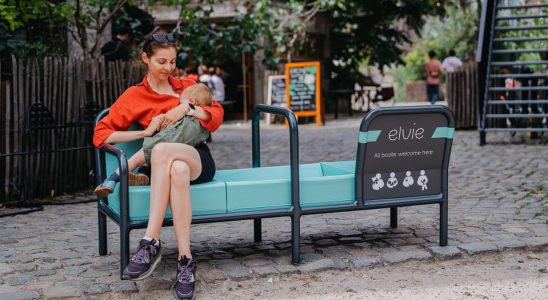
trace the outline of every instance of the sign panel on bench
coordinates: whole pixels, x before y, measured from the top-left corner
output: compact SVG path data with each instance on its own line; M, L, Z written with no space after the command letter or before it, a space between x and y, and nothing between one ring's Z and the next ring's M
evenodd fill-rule
M363 181L364 193L364 200L408 197L417 196L436 195L442 193L442 174L447 143L447 139L452 139L454 129L449 127L449 119L442 113L433 113L393 114L389 113L377 116L370 121L366 130L360 132L360 143L366 147L364 163L364 177Z

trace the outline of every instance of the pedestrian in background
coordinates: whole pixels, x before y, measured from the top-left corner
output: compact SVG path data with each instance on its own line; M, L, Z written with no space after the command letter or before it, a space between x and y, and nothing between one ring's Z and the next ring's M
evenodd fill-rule
M454 72L455 71L464 64L462 62L456 55L456 52L452 49L448 51L449 56L444 59L442 63L443 70L448 73Z
M116 34L112 39L112 40L103 45L101 49L101 54L105 57L105 61L107 62L119 60L126 61L130 61L130 49L127 44L131 37L131 28L123 27L118 30Z
M216 69L217 68L211 67L209 69L209 73L211 74L210 78L209 87L213 95L213 99L217 101L224 101L225 99L225 85L221 77L217 74Z
M425 66L426 75L427 91L428 100L433 104L440 98L440 94L439 89L440 79L442 71L442 65L439 60L435 59L436 55L435 51L431 50L428 54L429 56L429 60Z
M236 87L232 79L232 76L227 72L225 70L221 65L217 65L215 69L215 73L222 79L224 87L225 101L231 101L235 100L236 96L235 95Z
M185 73L187 74L187 78L190 79L191 79L197 82L199 81L199 77L197 73L198 73L196 69L196 68L187 67L186 69L185 67Z
M207 66L202 64L202 65L199 66L198 70L199 78L199 82L203 83L209 86L209 82L211 78L211 74L209 74L209 71Z

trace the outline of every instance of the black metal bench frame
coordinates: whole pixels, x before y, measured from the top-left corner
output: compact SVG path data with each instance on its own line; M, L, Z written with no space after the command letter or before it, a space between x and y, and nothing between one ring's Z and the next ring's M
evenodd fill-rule
M442 167L441 193L436 195L372 200L364 201L363 190L364 163L367 144L358 143L357 156L357 166L355 176L356 199L352 204L309 207L301 208L299 196L299 149L297 120L293 112L286 108L263 105L257 105L253 113L252 126L252 167L261 167L259 125L260 113L270 113L284 116L287 120L289 127L290 143L289 147L290 155L291 208L264 211L244 212L197 216L193 217L192 224L243 220L254 219L254 240L259 243L262 239L261 218L291 217L291 225L292 262L297 265L300 261L300 218L305 215L385 208L390 208L390 227L397 228L397 207L431 204L440 204L440 238L439 242L440 246L447 246L448 216L448 168L452 139L447 139ZM120 275L129 261L129 234L132 229L146 228L148 221L130 221L129 216L128 165L126 152L112 145L108 144L100 149L96 149L96 155L97 183L102 182L105 178L105 153L109 153L117 158L120 175L120 216L108 206L108 198L98 197L98 221L99 255L107 255L107 236L106 217L111 218L120 228L120 252L121 258ZM437 105L420 107L385 108L372 111L361 121L360 130L365 131L370 123L377 115L389 110L396 113L406 114L411 113L426 113L431 112L433 108L440 110L446 117L450 127L454 127L454 119L452 113L445 107ZM96 123L109 113L107 108L96 117ZM166 218L162 226L173 226L173 220Z

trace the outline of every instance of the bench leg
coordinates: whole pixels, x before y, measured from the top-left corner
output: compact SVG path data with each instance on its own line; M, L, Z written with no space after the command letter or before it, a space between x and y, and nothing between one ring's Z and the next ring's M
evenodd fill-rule
M257 243L262 241L262 227L261 218L255 218L254 221L254 241Z
M448 202L444 201L440 203L440 238L439 242L440 246L447 246L448 242Z
M300 216L293 216L291 217L292 229L292 237L291 241L292 245L292 263L295 264L301 263L300 262Z
M107 254L107 230L106 219L106 215L100 211L98 211L98 229L99 249L99 255L103 256Z
M120 278L122 277L123 271L127 265L129 261L129 240L130 230L121 226L120 229Z
M397 207L391 207L390 210L390 224L391 228L397 228L398 220L398 216Z

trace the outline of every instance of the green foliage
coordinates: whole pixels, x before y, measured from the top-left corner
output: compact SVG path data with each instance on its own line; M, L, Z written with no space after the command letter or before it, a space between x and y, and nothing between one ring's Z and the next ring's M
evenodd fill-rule
M58 3L61 1L31 0L18 1L14 0L0 0L0 28L6 31L14 31L26 25L35 20L48 19L52 22L62 21L66 17L68 12L66 3Z
M521 42L517 43L511 42L507 42L496 44L497 49L539 49L546 48L546 41L530 41L526 42ZM497 37L504 38L533 37L544 36L548 36L548 29L536 29L536 30L514 31L506 31L497 35ZM548 23L545 18L540 18L536 19L527 19L498 22L496 26L529 26L548 25ZM496 56L496 60L527 61L541 60L539 53L521 53L519 54L500 54ZM527 67L532 71L542 71L546 66L540 65L532 65ZM514 14L519 15L530 14L532 11L522 10L515 10ZM548 8L539 8L538 14L548 14Z
M263 48L266 57L263 63L270 68L276 68L281 55L289 57L301 49L306 43L306 22L318 12L326 10L343 1L341 0L320 0L312 1L290 0L282 5L277 1L263 0L248 2L244 11L236 11L234 17L213 22L207 18L212 14L211 0L198 2L186 0L173 1L169 2L180 4L182 8L181 15L183 22L178 30L182 40L182 50L179 56L182 60L193 59L209 64L213 63L221 58L231 60L239 60L242 53L251 53Z
M401 56L403 62L403 66L393 67L390 71L395 80L398 92L397 100L404 100L405 84L410 81L425 79L426 77L424 66L428 59L427 53L431 50L436 51L436 58L441 60L448 55L449 50L454 49L459 57L464 61L470 55L474 54L476 49L477 30L479 25L478 12L478 8L475 0L451 0L444 1L443 8L444 6L443 14L425 17L425 22L422 28L419 32L419 37L408 52Z
M88 38L87 28L93 28L101 34L107 27L111 20L109 16L111 12L117 12L126 4L141 2L140 0L76 0L72 1L56 0L0 0L0 50L3 56L14 54L18 56L53 54L66 53L66 39L67 31L71 33L84 50L84 56L96 57L98 53L98 39L92 39Z
M424 16L440 14L435 5L436 1L426 0L402 0L398 1L386 0L376 1L345 1L344 5L336 7L331 13L333 25L331 33L331 55L330 60L333 64L332 72L338 75L346 73L345 69L350 68L356 73L360 65L367 64L374 64L380 67L402 62L402 56L403 51L401 46L411 42L409 38L409 33L419 31L424 23ZM350 80L344 76L340 76L335 80L345 81ZM416 57L416 61L421 60Z
M30 0L23 1L9 0L0 0L0 56L7 57L11 54L18 56L41 55L64 52L65 38L61 36L67 15L69 13L67 4L60 1Z
M382 0L372 1L350 0L296 0L280 1L270 0L242 1L237 3L245 6L245 10L237 11L235 17L222 19L211 20L212 4L222 2L218 0L165 0L161 1L147 0L150 5L160 2L166 5L180 5L180 26L176 29L180 36L181 46L179 58L182 65L188 64L193 59L209 64L218 63L220 59L227 60L239 60L242 53L252 53L260 49L264 50L265 58L263 62L268 68L276 68L283 57L289 59L301 55L305 49L316 51L307 32L311 20L320 14L328 18L331 26L330 38L331 56L324 62L331 72L339 73L341 79L356 76L359 65L365 62L382 66L402 61L400 45L408 42L408 31L418 31L424 23L424 16L443 13L435 4L439 1L429 0ZM0 0L0 27L9 32L27 26L31 20L46 19L57 24L67 24L87 55L96 56L98 52L97 41L87 39L86 28L96 28L101 31L110 20L103 20L110 10L120 10L120 5L125 3L134 4L144 0L77 0L70 2L58 0ZM421 65L423 59L420 52L416 52L405 59L413 66ZM17 49L20 45L3 43L4 48ZM132 22L123 14L119 14L120 22ZM400 28L401 20L405 20L407 33ZM134 28L140 24L131 24ZM41 49L37 44L34 48Z
M9 58L10 53L18 57L25 57L35 55L42 55L50 52L49 47L41 42L35 42L29 43L22 39L15 36L11 34L0 31L0 57L5 58Z
M360 63L368 62L377 64L381 66L401 61L402 50L397 46L408 41L407 33L396 27L394 23L405 18L409 31L416 31L422 27L424 15L440 13L435 9L435 0L406 0L394 1L390 0L370 1L348 0L290 0L283 2L268 0L259 0L248 6L246 12L237 13L234 18L212 22L206 19L212 13L208 5L211 1L196 2L187 0L172 0L164 3L178 4L182 5L181 18L183 22L179 30L182 40L182 50L179 57L184 60L195 59L209 64L223 56L234 60L244 52L252 52L263 48L265 56L264 64L270 68L276 68L281 58L290 58L301 55L304 48L312 49L307 31L310 20L321 14L329 18L332 26L330 34L331 57L325 62L329 65L334 61L333 71L339 74L339 78L347 78L356 74Z
M415 79L409 78L409 74L405 67L405 66L400 65L398 66L390 69L389 71L394 80L395 86L400 87L395 89L395 98L396 102L404 102L405 100L405 87L407 82Z
M184 0L180 2L182 8L181 13L181 17L184 22L178 29L182 47L178 57L182 60L195 59L199 61L210 65L218 62L217 60L222 57L231 60L237 60L240 56L242 52L250 53L256 51L259 47L255 40L261 27L256 17L252 15L239 13L233 18L229 18L214 22L209 19L213 11L213 7L208 5L191 5L190 0ZM210 1L203 1L207 4Z

